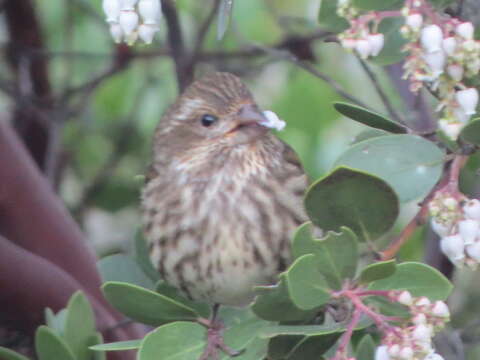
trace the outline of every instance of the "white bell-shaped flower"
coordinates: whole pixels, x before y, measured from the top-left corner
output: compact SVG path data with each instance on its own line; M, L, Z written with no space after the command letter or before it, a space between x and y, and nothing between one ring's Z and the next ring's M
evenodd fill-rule
M461 131L464 126L464 124L459 122L450 122L444 119L442 119L438 121L439 129L443 131L444 134L448 137L453 140L457 139Z
M431 304L431 302L427 297L423 296L415 300L414 305L414 306L419 307L430 306Z
M474 31L474 27L472 23L470 22L463 22L457 26L455 30L457 34L466 39L469 40L473 39Z
M425 324L427 323L427 319L425 314L421 313L417 313L412 319L413 324L417 325L421 324Z
M467 70L474 74L478 74L478 73L480 70L480 59L478 58L474 58L476 59L473 59L466 64Z
M471 199L465 203L462 208L464 213L467 218L475 220L480 220L480 201L477 199Z
M473 259L477 262L480 262L480 242L476 242L466 247L466 251L469 257Z
M427 355L424 359L425 360L444 360L444 358L440 355L436 353L431 353Z
M432 314L437 317L443 318L447 318L450 317L450 312L448 306L442 301L436 301L432 309Z
M423 23L423 19L422 15L418 13L415 13L407 16L405 21L406 25L410 27L412 30L417 31L420 29Z
M122 9L119 19L119 23L125 35L125 37L130 37L131 34L137 29L139 21L139 17L137 13L133 11L123 11Z
M378 347L377 346L375 353L375 360L390 360L390 356L388 353L388 349L386 345L382 345Z
M110 26L110 31L111 35L116 43L121 43L123 38L123 31L119 23L112 23Z
M437 52L441 50L443 35L442 31L440 27L436 25L429 25L424 27L421 33L420 39L422 46L426 51L428 53Z
M468 245L473 244L477 236L477 234L480 229L480 225L478 221L470 219L466 219L459 222L458 223L458 228L460 236L462 237L464 241L464 245Z
M464 244L463 240L461 236L457 234L458 235L453 235L442 238L440 242L440 247L442 252L450 259L454 262L462 260L465 258L464 249Z
M434 217L432 217L431 220L431 227L434 232L441 237L448 236L451 229L451 226L449 226L446 224L442 222L441 222Z
M442 47L445 52L448 56L452 56L455 52L457 47L457 40L453 37L446 37L448 38L444 38L442 42Z
M419 324L413 329L412 333L412 337L416 340L423 342L430 341L430 340L432 336L432 329L428 326L425 324Z
M394 344L388 347L388 354L392 357L397 357L400 351L400 345L396 344Z
M454 80L459 82L460 81L462 80L464 74L464 70L462 66L457 64L451 64L447 66L447 72L450 77Z
M118 22L119 17L120 13L120 0L103 0L102 4L103 10L106 15L106 21L109 23L114 23Z
M399 353L398 358L404 360L413 360L414 351L411 347L407 346L406 346L402 348Z
M370 46L370 55L372 56L376 56L380 53L383 48L384 44L384 35L380 33L376 33L378 34L372 34L368 35L367 40L369 42Z
M446 58L445 53L441 50L434 52L430 52L423 54L423 58L429 67L434 78L436 78L444 72L444 68L446 63Z
M369 57L371 55L372 49L371 45L369 41L365 39L358 39L355 45L355 49L358 54L360 58L365 59Z
M346 39L342 39L341 42L342 47L348 50L354 50L356 45L356 39L350 38L344 38Z
M120 0L121 2L121 10L130 11L136 10L135 9L135 5L137 4L138 0Z
M465 113L463 109L459 107L456 107L453 111L455 117L460 123L465 124L468 122L471 116L466 114Z
M403 305L408 306L412 305L413 301L413 300L412 296L410 292L406 290L403 290L399 295L397 299L398 302Z
M141 24L138 29L138 35L141 40L146 44L151 44L153 40L153 38L155 34L159 29L157 25Z
M457 91L455 95L457 101L460 106L465 112L468 115L472 115L476 113L476 105L477 107L479 97L478 92L475 88L468 88L468 89Z
M161 14L161 7L160 0L140 0L138 4L138 9L140 14L144 21L144 24L149 25L153 25L158 24Z

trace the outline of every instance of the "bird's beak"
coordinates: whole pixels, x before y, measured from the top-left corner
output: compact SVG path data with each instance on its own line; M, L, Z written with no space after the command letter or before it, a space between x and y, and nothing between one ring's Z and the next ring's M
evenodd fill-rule
M229 135L244 133L250 137L257 137L266 133L269 129L261 124L267 121L266 117L261 112L256 105L250 104L244 104L237 113L234 118L233 125L229 132Z

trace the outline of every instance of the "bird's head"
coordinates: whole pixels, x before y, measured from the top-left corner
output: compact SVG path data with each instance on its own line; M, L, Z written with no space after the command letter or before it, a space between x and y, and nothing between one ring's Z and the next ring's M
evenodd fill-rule
M210 146L223 147L233 147L237 145L252 143L266 135L269 129L261 125L266 119L256 104L250 92L238 77L228 73L213 73L195 82L181 95L173 106L169 109L160 123L156 138L157 141L171 148L190 148Z

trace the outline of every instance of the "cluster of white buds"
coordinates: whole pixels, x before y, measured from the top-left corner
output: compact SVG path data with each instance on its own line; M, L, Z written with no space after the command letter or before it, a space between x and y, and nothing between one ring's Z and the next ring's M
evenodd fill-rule
M440 246L442 251L456 266L461 267L465 265L472 269L476 269L480 262L480 201L476 199L470 199L462 200L461 203L451 196L439 193L429 204L429 209L431 217L431 228L441 237Z
M286 122L280 119L273 111L268 110L263 112L264 118L265 116L265 121L260 122L261 125L266 127L275 129L278 131L280 131L284 129L286 125Z
M400 31L409 41L404 50L409 52L404 68L405 72L404 77L411 81L411 91L417 91L427 82L432 90L436 90L440 101L437 111L442 111L442 117L439 123L439 127L450 139L455 140L466 123L476 111L476 107L478 103L478 91L474 88L469 88L463 84L464 80L477 76L480 70L480 42L473 38L474 28L471 22L462 22L457 19L451 19L438 24L428 22L432 19L425 19L418 8L405 8L401 11L405 17L405 24Z
M364 28L359 31L355 30L356 31L349 30L339 35L338 37L340 40L342 46L347 50L356 52L360 58L365 59L371 56L376 56L380 53L383 48L384 44L384 35L381 33L370 33L368 28Z
M106 15L106 20L110 25L110 32L115 42L119 43L123 41L132 46L139 37L145 44L150 44L155 34L159 29L159 23L162 13L160 0L103 0L103 9Z
M450 317L450 313L446 304L442 301L437 301L433 303L426 297L413 297L408 291L392 291L391 300L399 303L408 307L411 315L411 317L406 325L402 327L394 327L387 330L382 340L382 344L376 349L375 360L443 360L443 357L435 352L432 345L432 339L436 332L443 328Z

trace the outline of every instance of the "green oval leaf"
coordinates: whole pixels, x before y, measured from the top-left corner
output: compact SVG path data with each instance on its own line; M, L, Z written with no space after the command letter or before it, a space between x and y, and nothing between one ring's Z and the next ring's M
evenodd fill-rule
M91 344L92 336L96 335L95 318L90 303L82 292L78 291L70 299L67 306L67 313L65 321L65 327L63 337L75 356L75 360L90 360L91 352L88 348Z
M102 288L106 298L115 308L127 316L140 322L154 326L162 325L168 322L183 320L194 320L199 316L194 310L184 305L169 298L152 291L131 284L118 282L107 282Z
M355 144L342 154L336 162L334 166L344 166L353 167L375 175L388 182L399 196L400 201L404 202L419 198L427 195L440 178L443 168L444 153L433 143L418 136L412 135L391 135L378 137Z
M395 9L399 9L404 5L404 0L353 0L352 5L357 8L362 10L373 11L391 10Z
M38 356L39 360L50 360L54 359L71 360L76 360L77 358L64 340L54 332L54 330L42 325L37 330L35 336L35 349ZM87 347L88 356L90 356L90 352Z
M331 288L336 289L341 289L345 279L353 279L356 272L358 257L358 246L355 235L349 228L342 228L341 233L329 232L326 236L321 239L315 239L312 235L312 224L309 222L300 226L295 233L292 248L294 259L306 254L314 254L318 270L324 277Z
M374 290L408 290L414 296L425 296L432 300L445 300L451 292L453 287L449 280L437 270L425 264L413 262L408 262L397 265L395 274L387 278L370 283L369 289Z
M140 348L141 343L143 339L136 339L138 340L133 340L116 342L103 344L94 345L89 347L91 350L98 351L115 351L130 350L134 350Z
M3 360L30 360L30 359L21 354L4 347L1 347L0 345L0 358Z
M345 167L339 167L325 177L313 183L307 191L305 202L305 206L308 214L314 224L324 230L340 231L342 226L352 229L360 240L375 240L387 232L393 225L398 215L399 209L398 199L395 193L386 182L372 175Z
M234 325L226 330L224 338L225 342L230 348L238 350L246 350L240 355L235 357L235 359L244 360L253 360L264 359L267 353L268 347L268 339L260 338L259 335L262 329L269 325L269 323L263 320L256 318L251 318ZM227 360L232 358L223 353L221 360Z
M383 261L374 263L367 266L362 270L358 280L359 283L363 283L365 284L392 276L396 270L396 260L390 260L388 261Z
M126 282L146 288L152 289L154 285L150 278L143 272L139 266L130 256L123 254L114 254L103 258L97 262L97 266L101 275L103 282L114 281Z
M371 58L371 62L383 66L393 64L398 62L407 56L407 52L402 52L404 45L409 41L401 35L400 29L404 23L404 17L392 17L390 18L386 18L382 20L378 28L378 32L384 34L384 42L385 44L379 55Z
M373 111L364 108L360 106L347 103L343 102L335 102L334 107L338 112L347 117L351 119L371 127L393 133L406 133L406 128L382 115Z
M188 322L175 322L160 327L146 335L141 344L140 349L137 354L137 360L144 360L161 359L163 360L198 359L201 355L205 346L206 332L206 328L196 323Z
M144 238L142 230L138 230L135 237L135 242L134 246L135 252L135 259L137 263L142 270L145 274L153 283L157 283L160 279L159 272L155 268L151 262L145 238Z
M345 30L350 26L347 20L337 15L337 0L325 0L321 2L318 19L321 28L325 30L335 32L337 33Z
M371 335L367 334L360 341L357 347L356 352L356 358L359 359L374 359L375 357L375 351L377 346L376 345Z
M310 310L325 304L330 298L329 286L323 276L318 270L316 263L315 256L311 254L307 254L298 258L286 272L287 285L291 299L298 308L305 310Z
M460 139L464 142L478 146L480 146L480 119L477 118L472 121L465 126L462 130L459 136Z
M203 317L207 318L210 316L211 308L208 304L196 301L191 300L182 295L178 290L178 289L172 286L164 281L160 281L156 284L155 291L164 296L182 304L194 310Z
M65 308L59 311L55 315L53 312L50 308L46 308L45 313L46 325L56 331L58 335L62 335L62 337L64 333L66 320L68 311L67 308Z

